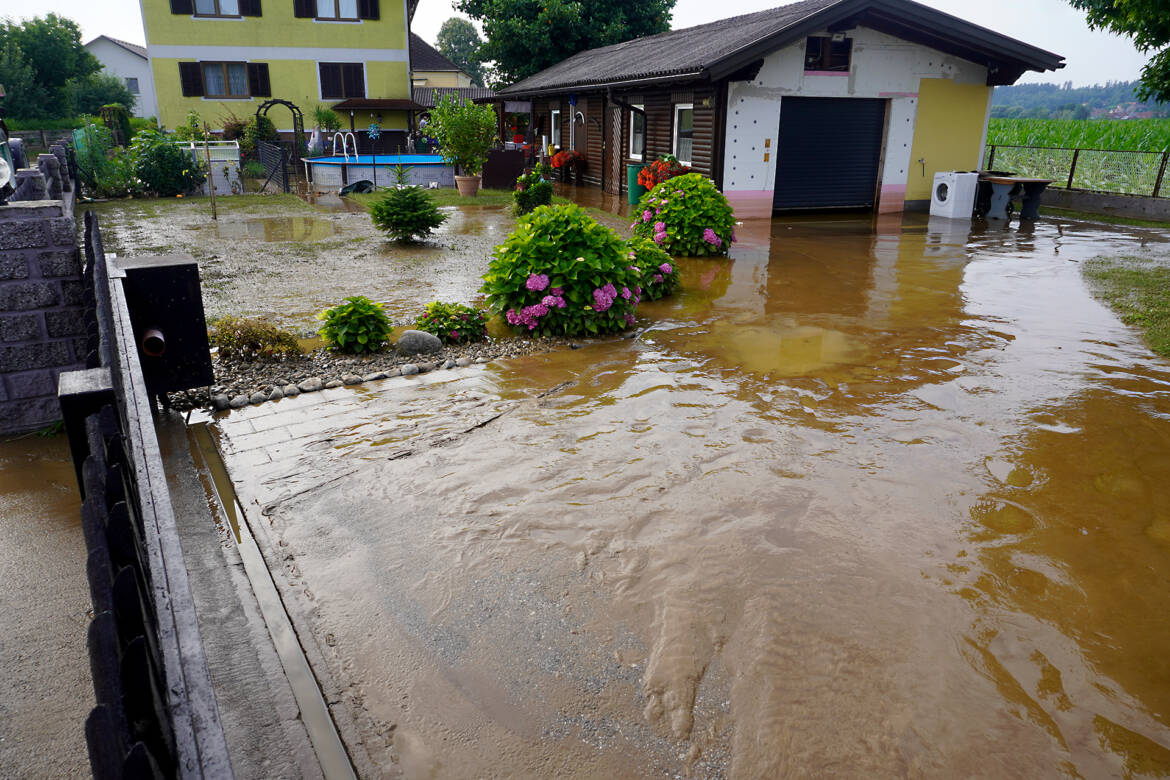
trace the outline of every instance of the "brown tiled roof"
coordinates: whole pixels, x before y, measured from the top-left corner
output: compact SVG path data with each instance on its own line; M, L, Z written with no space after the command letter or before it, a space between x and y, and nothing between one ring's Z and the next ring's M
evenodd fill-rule
M462 99L477 102L488 100L494 97L496 93L489 88L475 87L463 87L459 88L445 87L413 87L413 98L415 102L427 108L433 108L436 103L448 94L454 94Z
M416 71L462 71L459 67L444 56L433 47L422 39L416 34L412 32L410 36L410 56L412 69Z

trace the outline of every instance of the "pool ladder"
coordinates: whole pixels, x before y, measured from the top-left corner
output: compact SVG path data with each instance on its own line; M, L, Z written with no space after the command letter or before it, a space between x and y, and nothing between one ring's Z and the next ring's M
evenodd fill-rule
M336 132L332 139L332 156L337 156L337 150L338 140L341 139L342 153L347 163L350 156L348 150L350 141L352 142L353 150L353 154L355 158L358 156L356 138L353 132L345 132L347 133Z

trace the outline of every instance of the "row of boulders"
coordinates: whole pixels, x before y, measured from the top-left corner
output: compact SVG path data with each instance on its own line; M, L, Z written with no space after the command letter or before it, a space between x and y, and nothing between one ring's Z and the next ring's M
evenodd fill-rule
M360 376L355 374L343 374L339 379L325 380L318 376L311 377L294 384L274 385L265 391L256 391L249 395L239 394L231 397L223 393L213 395L211 399L213 407L217 410L225 410L231 408L241 408L245 406L322 390L380 380L396 376L409 376L435 370L469 366L475 363L486 363L490 360L485 357L474 359L467 357L461 357L457 359L449 359L441 363L408 363L397 367Z

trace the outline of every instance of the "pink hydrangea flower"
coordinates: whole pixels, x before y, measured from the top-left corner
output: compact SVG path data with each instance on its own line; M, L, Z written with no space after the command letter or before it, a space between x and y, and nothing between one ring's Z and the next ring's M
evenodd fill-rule
M636 221L635 223L631 223L630 228L632 230L636 228L638 224Z
M633 326L635 323L635 316L631 313L627 313L625 316L625 322L627 326Z
M662 274L654 274L652 278L655 283L661 283L665 280Z
M737 239L733 228L730 235L730 239L731 243L736 243Z
M629 300L632 295L631 291L627 288L623 286L621 294L624 299Z
M654 228L656 232L666 232L666 227L664 222L660 221L655 223Z
M566 303L562 297L551 295L547 295L542 299L541 303L549 309L556 308L565 308Z
M660 244L667 239L667 234L663 232L660 232L655 234L653 239L656 243Z
M640 273L640 268L636 266L627 266L627 270L631 271L635 273Z
M449 336L453 339L457 340L459 337L459 332L454 330L450 331Z
M653 218L653 213L648 209L643 212L642 217L642 222L648 222Z
M671 274L673 270L671 265L668 263L664 263L659 266L659 270L661 273L666 275Z
M528 278L526 282L526 288L531 291L542 291L548 287L549 283L549 277L544 274L539 274L533 273Z
M708 228L703 231L703 239L704 241L717 247L722 243L721 240L715 232L710 228Z
M635 299L640 298L640 297L642 293L642 288L641 286L637 286L634 291L635 295Z
M519 325L521 321L519 316L515 309L509 309L505 315L507 322L512 325Z
M563 288L559 287L554 287L549 292L551 296L561 297L563 294Z
M607 283L604 287L598 288L593 291L594 305L593 307L595 311L603 312L608 310L612 305L617 295L616 289L612 283Z

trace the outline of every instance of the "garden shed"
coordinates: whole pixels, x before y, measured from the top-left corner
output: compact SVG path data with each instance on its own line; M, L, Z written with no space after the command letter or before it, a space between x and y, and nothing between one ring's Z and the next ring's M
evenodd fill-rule
M816 208L860 208L889 212L928 207L934 172L977 168L985 141L992 87L1014 83L1023 73L1063 68L1063 57L908 0L805 0L785 6L582 52L502 90L496 100L531 100L534 136L586 155L585 181L617 195L626 189L626 164L648 162L668 152L714 180L743 216L767 216L776 211Z

